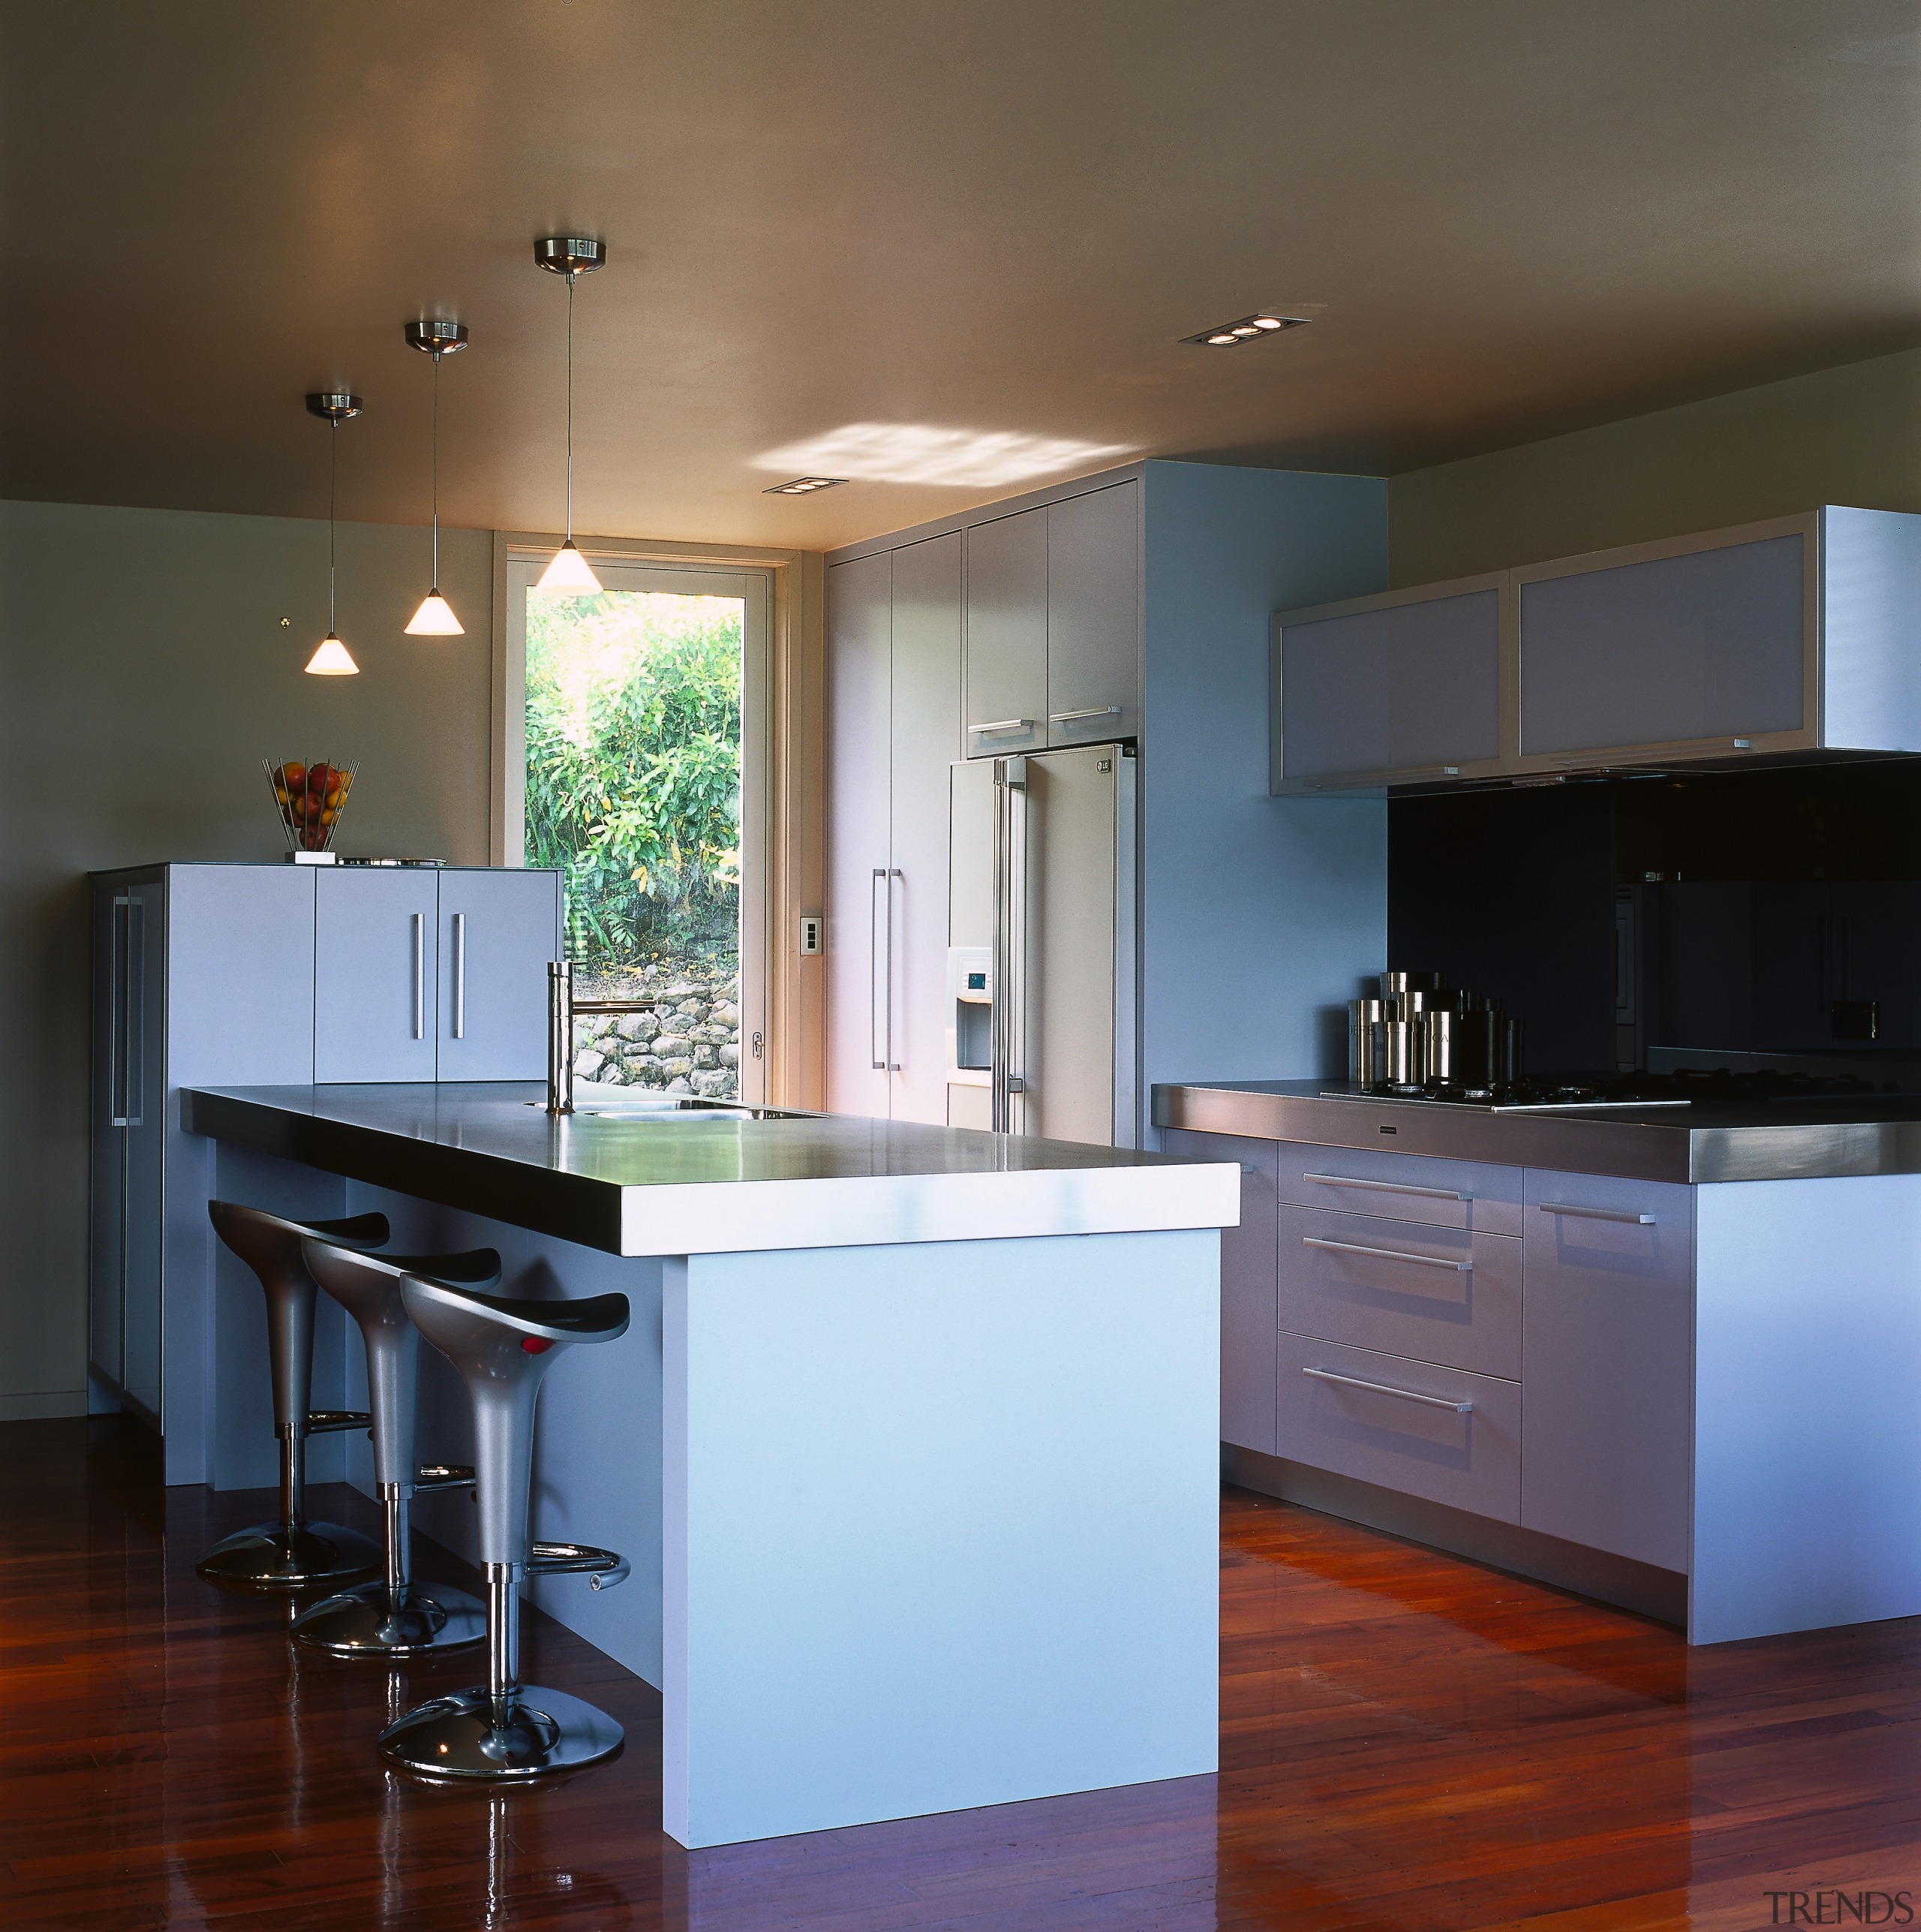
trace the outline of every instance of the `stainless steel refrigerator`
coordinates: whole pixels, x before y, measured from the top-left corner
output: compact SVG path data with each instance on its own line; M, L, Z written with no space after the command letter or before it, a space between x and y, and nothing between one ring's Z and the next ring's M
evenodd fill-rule
M1140 1139L1137 1001L1136 762L1132 747L1110 743L953 765L949 808L948 1122L1064 1140L1132 1148Z

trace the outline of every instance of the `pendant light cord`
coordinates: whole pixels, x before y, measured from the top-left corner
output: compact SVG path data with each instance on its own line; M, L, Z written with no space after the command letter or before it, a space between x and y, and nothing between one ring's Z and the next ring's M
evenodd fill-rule
M431 585L433 594L438 595L437 567L437 412L438 375L441 357L437 349L432 357L432 561Z
M337 440L339 419L336 415L330 421L329 560L329 637L337 632L335 605L335 579L337 561Z
M566 278L567 299L566 411L567 477L566 539L570 544L573 541L573 457L572 437L572 403L573 377L573 315L576 274L570 272Z

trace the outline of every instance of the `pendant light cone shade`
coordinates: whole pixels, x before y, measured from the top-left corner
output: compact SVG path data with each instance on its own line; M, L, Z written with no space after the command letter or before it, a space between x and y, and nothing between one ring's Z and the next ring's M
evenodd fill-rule
M341 422L359 415L362 407L359 398L341 393L323 393L307 396L308 411L329 423L329 630L304 668L308 675L332 676L357 675L359 668L338 635L336 610L338 432Z
M582 552L570 539L555 553L536 586L542 591L565 594L588 595L600 593L603 588Z
M573 372L573 298L576 284L580 274L591 272L605 263L606 252L604 244L591 239L554 236L536 242L535 260L543 269L565 276L567 290L566 411L566 538L540 578L537 588L549 593L574 596L598 594L603 587L573 540L573 456L572 436L572 411Z
M432 362L432 585L404 630L405 635L434 636L464 635L464 627L440 591L437 581L437 403L439 369L443 354L459 351L465 347L469 332L458 322L410 322L405 326L405 338L410 345L429 354Z
M464 636L464 627L436 585L425 597L405 627L405 634L416 636Z
M359 667L338 636L331 633L322 641L305 667L307 674L317 676L343 676L358 674Z

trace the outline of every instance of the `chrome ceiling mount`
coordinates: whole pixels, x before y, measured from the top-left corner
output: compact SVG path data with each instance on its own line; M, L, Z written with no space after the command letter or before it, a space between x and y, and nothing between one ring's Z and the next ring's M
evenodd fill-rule
M552 235L537 240L534 245L534 260L540 267L570 278L594 271L604 265L607 258L606 244L597 239Z
M361 396L343 392L308 393L305 399L306 409L313 416L336 423L358 416L365 407Z
M404 337L409 345L438 360L443 354L457 353L467 346L470 335L467 326L457 321L422 318L405 323Z

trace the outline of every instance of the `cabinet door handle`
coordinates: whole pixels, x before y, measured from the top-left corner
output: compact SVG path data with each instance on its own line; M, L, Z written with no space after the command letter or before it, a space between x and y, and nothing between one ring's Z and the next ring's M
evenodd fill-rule
M1431 1395L1313 1368L1305 1368L1300 1372L1309 1377L1384 1395L1463 1414L1472 1412L1473 1402Z
M1475 1265L1472 1260L1458 1260L1450 1258L1360 1244L1310 1235L1302 1236L1303 1244L1341 1252L1425 1265L1463 1272L1472 1271Z
M1445 1189L1303 1172L1303 1179L1324 1185L1433 1199L1469 1202L1476 1198L1471 1193Z
M1630 1211L1610 1209L1568 1204L1545 1202L1539 1204L1539 1211L1557 1216L1643 1225L1656 1225L1657 1217L1654 1215Z
M1015 718L973 725L969 728L976 736L1003 735L1027 732L1033 729L1035 721L1026 718Z
M1121 715L1121 707L1115 704L1049 715L1050 723L1063 724L1084 721L1090 719Z
M886 1006L891 991L891 961L885 986L879 982L881 928L884 922L888 928L888 938L891 947L891 894L888 889L888 868L871 868L870 907L870 1044L871 1070L886 1070L888 1043L884 1036Z
M466 942L466 914L458 912L453 914L452 924L453 949L452 972L452 1037L457 1040L464 1038L464 959Z
M412 916L413 1014L412 1037L417 1040L425 1037L425 987L424 914L417 912Z

